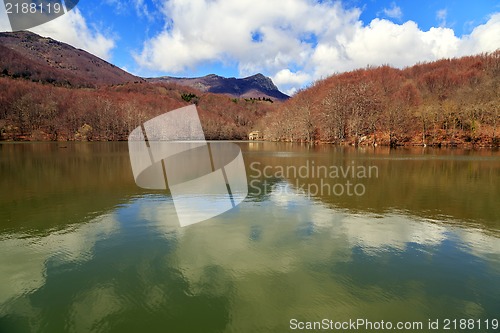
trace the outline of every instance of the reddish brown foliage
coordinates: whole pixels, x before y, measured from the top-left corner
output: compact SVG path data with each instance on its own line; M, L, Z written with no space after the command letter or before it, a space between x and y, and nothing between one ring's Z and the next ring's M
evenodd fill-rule
M276 113L269 114L263 124L266 139L274 140L299 141L321 141L358 144L388 144L392 145L411 144L453 145L466 143L498 146L497 127L499 116L500 94L499 84L500 72L500 50L493 53L421 64L401 70L385 66L357 70L332 76L316 83L309 88L299 92L291 99L283 104Z
M170 84L131 84L103 87L96 89L73 89L37 83L20 79L4 78L0 79L0 135L3 140L126 140L130 131L152 117L189 104L181 96L186 93L199 94L194 101L198 104L198 108L207 139L244 139L255 125L256 120L272 108L272 103L238 100L232 100L226 96L207 93L201 94L195 90Z
M83 87L93 87L112 84L121 84L129 82L142 82L142 79L126 72L115 66L89 53L66 44L25 31L10 33L0 33L0 75L16 78L22 78L36 82L48 83L62 86Z

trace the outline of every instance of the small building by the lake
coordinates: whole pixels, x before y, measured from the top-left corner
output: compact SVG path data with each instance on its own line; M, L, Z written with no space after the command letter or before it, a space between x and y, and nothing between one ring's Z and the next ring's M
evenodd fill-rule
M255 140L261 140L263 138L261 132L259 131L253 131L249 133L249 135L248 139L252 141Z

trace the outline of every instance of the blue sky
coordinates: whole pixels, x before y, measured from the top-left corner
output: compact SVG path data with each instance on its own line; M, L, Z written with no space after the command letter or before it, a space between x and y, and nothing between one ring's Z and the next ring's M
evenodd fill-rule
M200 76L213 73L225 76L243 77L260 72L271 77L281 90L290 94L316 80L335 73L372 65L389 64L400 68L418 62L492 51L500 47L500 2L488 0L467 1L463 0L438 1L434 0L365 0L323 1L300 0L105 0L98 2L80 0L76 9L62 17L30 30L42 35L51 37L89 51L132 73L143 76ZM0 30L9 30L5 15L0 12Z

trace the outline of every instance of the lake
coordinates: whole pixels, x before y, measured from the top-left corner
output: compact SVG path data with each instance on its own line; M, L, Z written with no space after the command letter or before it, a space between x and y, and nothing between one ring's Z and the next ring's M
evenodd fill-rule
M140 189L134 182L126 143L0 143L0 332L293 332L320 324L336 326L359 320L358 331L374 331L377 325L407 325L411 332L436 332L428 326L437 324L440 331L498 332L500 315L500 157L499 151L419 148L404 149L339 147L326 145L314 146L266 142L241 142L249 186L248 197L234 209L204 222L180 228L170 192Z

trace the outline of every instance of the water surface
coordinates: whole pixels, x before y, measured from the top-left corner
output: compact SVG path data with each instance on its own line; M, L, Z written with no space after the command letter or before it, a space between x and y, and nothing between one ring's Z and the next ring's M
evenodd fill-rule
M290 320L319 321L325 318L340 321L362 318L374 321L422 321L426 326L429 319L500 319L500 153L492 151L417 149L360 149L253 142L239 144L243 151L250 185L248 198L235 209L202 223L183 228L179 227L171 196L167 193L140 189L134 184L126 143L61 144L55 143L0 144L0 332L291 332ZM294 174L278 174L279 166L299 170L304 165L310 170L314 167L376 167L371 177L330 177ZM328 190L347 181L363 186L364 195L338 195Z

